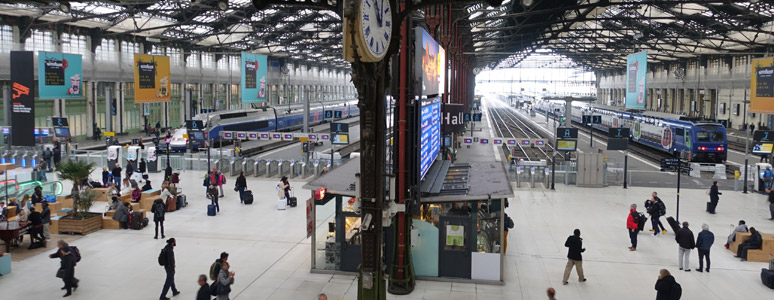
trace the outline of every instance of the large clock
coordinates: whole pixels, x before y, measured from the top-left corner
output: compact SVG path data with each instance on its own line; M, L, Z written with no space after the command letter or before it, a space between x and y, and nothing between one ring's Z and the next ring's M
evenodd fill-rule
M361 0L360 9L357 16L357 37L359 46L358 49L363 61L379 61L383 59L386 54L388 48L392 37L393 22L392 17L393 12L389 0Z

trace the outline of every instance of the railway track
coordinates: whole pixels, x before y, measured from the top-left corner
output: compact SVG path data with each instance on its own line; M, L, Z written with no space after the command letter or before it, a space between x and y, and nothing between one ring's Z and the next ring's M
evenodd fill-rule
M508 138L516 138L545 139L548 150L543 147L525 147L520 144L513 145L503 144L503 150L512 156L512 157L528 161L538 161L542 159L551 159L549 151L554 152L553 137L546 137L540 134L524 121L521 116L510 107L506 105L488 106L489 115L499 137Z

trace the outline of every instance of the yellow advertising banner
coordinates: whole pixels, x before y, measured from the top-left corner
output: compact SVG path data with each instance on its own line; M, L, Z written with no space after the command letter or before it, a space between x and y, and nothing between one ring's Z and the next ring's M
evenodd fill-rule
M138 54L134 54L134 81L135 103L166 102L170 101L170 85L171 81L170 74L170 61L168 56L158 56Z
M752 64L751 89L750 106L749 111L756 113L774 113L774 60L773 56L768 58L753 59Z

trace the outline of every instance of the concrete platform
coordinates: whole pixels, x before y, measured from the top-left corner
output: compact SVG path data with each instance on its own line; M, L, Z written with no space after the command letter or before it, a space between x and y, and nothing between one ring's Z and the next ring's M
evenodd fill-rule
M722 246L734 223L741 219L765 233L774 233L774 222L768 220L767 202L764 196L735 194L721 197L716 216L704 213L705 190L686 190L682 192L680 214L682 220L688 221L696 234L702 223L707 223L715 234L711 273L677 272L677 246L671 231L665 236L651 237L641 232L638 252L629 252L625 223L628 205L633 202L639 205L656 189L667 205L668 215L675 214L675 189L631 188L590 189L558 186L556 191L516 189L507 211L517 225L510 233L503 286L418 281L414 292L404 296L387 295L387 299L545 299L544 291L549 285L557 289L559 299L654 299L657 292L653 289L659 269L668 268L683 287L683 299L766 299L774 293L760 283L759 272L765 263L741 262ZM188 197L189 206L166 215L166 235L178 240L176 284L183 293L175 299L192 299L197 291L196 279L199 274L206 274L211 263L221 251L228 251L236 279L230 299L312 299L321 292L327 293L330 299L357 299L357 281L354 276L310 274L310 240L306 238L304 201L311 193L300 189L304 182L291 181L300 207L276 211L276 181L248 177L248 187L255 194L255 203L249 207L240 204L231 184L236 180L230 176L224 199L220 199L221 213L214 217L207 217L201 172L183 171L179 185ZM76 268L76 276L81 279L81 286L70 299L158 299L165 273L155 260L165 242L153 239L153 225L141 230L102 230L72 241L82 251L83 259ZM20 261L13 262L13 272L0 279L0 285L4 298L53 299L62 296L61 281L53 276L60 262L47 258L49 251L35 253ZM562 286L561 279L566 259L565 239L576 228L581 229L585 247L584 266L588 282L579 283L574 273L568 286ZM32 280L39 283L37 289L17 289ZM159 185L162 173L150 174L155 186ZM27 249L13 249L14 260ZM697 254L693 251L691 266L697 267Z

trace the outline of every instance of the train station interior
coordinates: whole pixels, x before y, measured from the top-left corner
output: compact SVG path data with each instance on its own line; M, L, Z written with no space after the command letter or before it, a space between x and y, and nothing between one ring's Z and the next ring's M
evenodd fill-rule
M1 299L328 299L374 300L395 299L773 299L774 293L774 169L774 3L757 0L657 1L613 0L324 0L118 0L114 1L7 1L0 3L0 130L0 290Z

